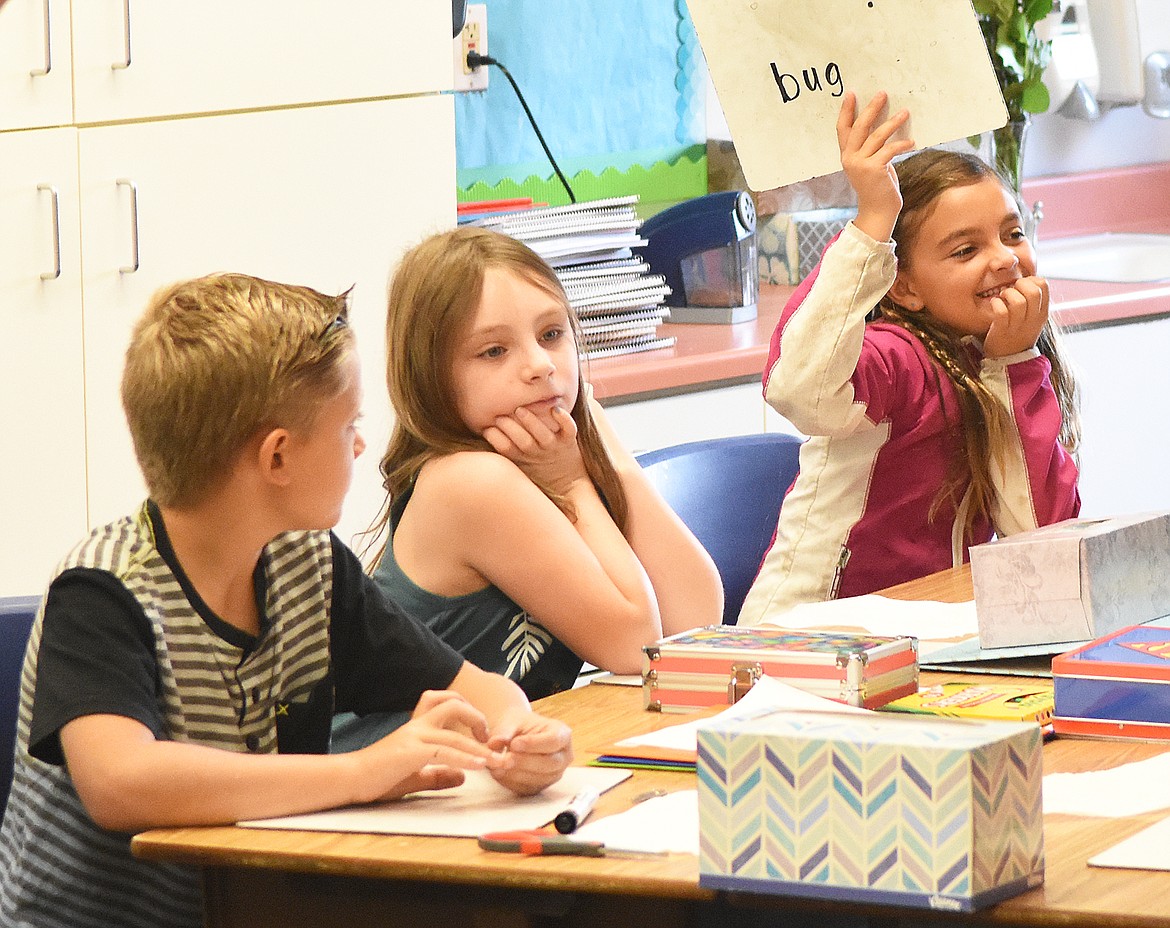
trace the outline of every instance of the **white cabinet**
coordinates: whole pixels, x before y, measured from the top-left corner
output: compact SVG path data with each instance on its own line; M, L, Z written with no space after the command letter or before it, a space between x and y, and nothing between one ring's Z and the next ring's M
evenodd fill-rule
M360 463L338 532L347 539L374 519L382 499L377 467L391 424L384 384L383 323L387 277L404 247L455 222L454 99L437 91L451 84L449 19L443 4L389 0L181 3L176 0L88 0L70 5L66 0L8 0L0 13L0 233L0 404L5 452L0 457L0 595L39 593L55 560L90 527L121 515L140 501L143 489L121 410L119 391L122 359L131 326L155 290L177 279L218 271L238 271L352 295L352 317L364 363L366 453ZM30 75L43 60L46 34L53 55L49 75Z
M755 382L624 403L602 400L606 415L623 444L635 454L684 442L766 431L765 408L759 387Z
M419 3L414 0L258 0L84 0L72 3L76 121L81 123L406 95L449 89L452 85L450 11L440 0Z
M455 210L453 102L450 96L433 96L80 129L82 248L84 258L87 424L89 443L89 520L97 525L126 512L143 494L118 398L122 359L131 326L155 289L177 279L230 269L337 293L352 288L353 323L362 351L366 399L363 429L371 449L361 461L341 530L342 537L366 526L381 504L376 467L388 433L383 339L387 275L399 252L426 233L451 226ZM387 159L388 139L427 139L426 144L393 146L393 160Z
M70 6L68 0L10 0L0 5L0 129L17 129L69 125L72 121L72 80Z
M51 567L86 530L85 469L81 274L77 212L77 132L61 128L0 134L0 332L0 514L0 594L40 592Z
M1082 391L1082 444L1080 456L1080 487L1083 517L1092 518L1149 510L1170 510L1170 480L1166 475L1166 463L1170 458L1170 425L1164 412L1164 398L1170 395L1170 370L1165 353L1170 345L1170 317L1146 322L1137 322L1065 333L1064 342Z

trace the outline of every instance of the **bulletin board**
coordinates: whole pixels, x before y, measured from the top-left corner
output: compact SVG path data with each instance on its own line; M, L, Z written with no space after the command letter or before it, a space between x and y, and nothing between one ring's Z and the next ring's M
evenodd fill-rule
M636 193L646 202L679 200L707 193L705 101L708 75L685 0L487 0L488 53L502 61L516 79L550 149L580 200ZM456 145L460 202L524 196L555 205L569 202L512 88L500 70L492 67L488 91L455 94Z
M835 127L843 93L854 90L863 106L879 89L890 94L890 112L908 107L911 118L903 133L920 148L968 137L1005 125L1009 116L970 0L689 0L688 5L748 186L758 192L841 170Z

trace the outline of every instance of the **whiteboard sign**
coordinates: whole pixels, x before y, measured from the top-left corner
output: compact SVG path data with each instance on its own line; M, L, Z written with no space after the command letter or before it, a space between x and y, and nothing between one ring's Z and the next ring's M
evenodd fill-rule
M1006 108L970 0L688 0L688 7L749 188L765 190L841 170L835 127L843 93L854 90L862 107L881 89L890 94L889 112L907 107L911 120L901 132L922 147L952 141L1000 127L1008 121Z

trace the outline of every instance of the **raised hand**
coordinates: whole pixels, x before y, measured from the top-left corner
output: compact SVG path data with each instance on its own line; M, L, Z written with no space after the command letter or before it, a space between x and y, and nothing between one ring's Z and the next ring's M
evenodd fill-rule
M850 91L844 95L836 126L842 167L858 198L858 214L853 224L876 241L888 241L902 206L902 200L892 162L899 155L910 151L916 146L912 140L892 138L909 120L909 110L902 109L879 124L878 120L888 101L888 94L879 91L858 114L856 95Z
M1033 348L1048 318L1049 298L1049 287L1046 279L1036 276L1022 277L992 300L993 320L984 341L984 356L992 358L1005 357Z

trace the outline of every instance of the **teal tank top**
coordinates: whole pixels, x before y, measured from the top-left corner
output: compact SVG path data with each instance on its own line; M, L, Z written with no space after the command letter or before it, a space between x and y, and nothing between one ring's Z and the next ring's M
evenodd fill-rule
M499 673L518 683L531 701L573 687L584 661L494 585L462 596L440 596L419 587L399 567L393 553L392 537L412 494L409 490L392 503L390 517L390 540L373 576L378 585L399 607L423 623L472 663L487 671Z

